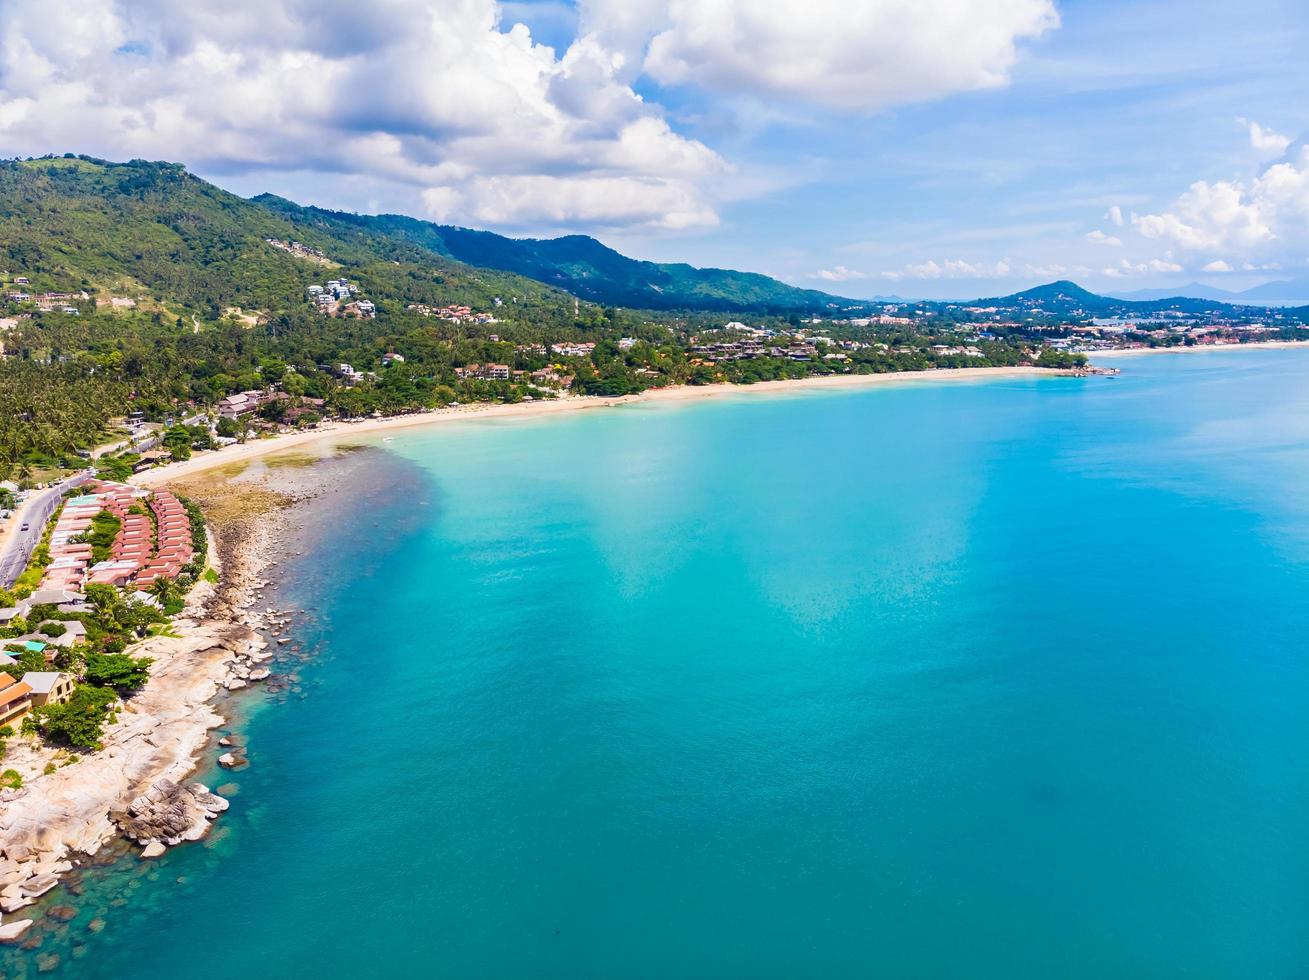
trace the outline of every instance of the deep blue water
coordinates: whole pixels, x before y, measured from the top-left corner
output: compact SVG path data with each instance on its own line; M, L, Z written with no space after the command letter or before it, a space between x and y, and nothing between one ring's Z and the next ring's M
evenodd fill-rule
M313 610L303 635L319 656L298 669L305 697L256 708L239 725L250 741L251 769L206 778L240 786L214 840L88 877L77 920L45 942L70 975L93 977L725 976L1292 977L1309 970L1309 355L1300 349L1125 359L1122 377L906 386L631 407L528 422L473 422L396 434L320 513L320 535L292 573L284 600ZM93 937L84 922L99 913L109 924Z

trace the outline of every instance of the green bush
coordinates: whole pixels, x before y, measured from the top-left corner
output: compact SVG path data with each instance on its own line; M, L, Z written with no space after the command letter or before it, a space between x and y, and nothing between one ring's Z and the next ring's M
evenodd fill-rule
M30 720L33 727L51 742L75 747L97 749L101 747L103 728L110 705L118 699L115 691L84 683L77 687L68 701L61 704L49 704L35 708L24 723L25 728Z

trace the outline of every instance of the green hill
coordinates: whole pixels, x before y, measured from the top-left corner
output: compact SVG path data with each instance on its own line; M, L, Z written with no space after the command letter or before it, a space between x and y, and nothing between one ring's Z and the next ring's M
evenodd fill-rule
M331 277L335 272L267 244L266 239L295 240L320 250L367 286L369 296L380 304L408 302L461 303L487 309L498 295L562 310L572 305L565 295L522 276L473 268L405 238L343 223L302 225L269 208L228 193L192 175L179 165L141 161L109 163L79 157L0 162L0 268L30 277L32 291L100 289L145 292L158 304L214 315L227 306L275 312L304 306L305 285Z
M1094 316L1099 317L1158 315L1165 314L1192 316L1206 314L1217 314L1235 317L1266 312L1266 308L1256 304L1246 305L1228 303L1213 299L1176 296L1151 300L1127 300L1095 294L1071 281L1064 280L1038 286L1012 295L975 300L972 305L1043 312L1056 317Z

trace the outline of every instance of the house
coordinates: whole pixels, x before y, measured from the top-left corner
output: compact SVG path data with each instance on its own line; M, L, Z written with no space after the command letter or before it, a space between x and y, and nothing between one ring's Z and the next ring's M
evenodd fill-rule
M25 276L19 276L15 277L13 281L15 285L30 285L30 278Z
M384 367L389 366L394 363L404 363L405 359L402 355L394 352L386 352L382 358L382 364Z
M257 392L242 392L224 397L217 403L217 410L221 418L236 419L254 412L259 406L259 397Z
M493 380L509 380L511 374L511 370L509 366L504 364L487 364L484 369L486 377Z
M0 727L7 725L17 728L22 719L28 714L32 706L32 688L27 684L6 673L0 673Z
M30 701L33 706L63 703L71 697L74 689L74 682L71 676L62 672L50 671L24 673L20 683L28 686L30 690Z

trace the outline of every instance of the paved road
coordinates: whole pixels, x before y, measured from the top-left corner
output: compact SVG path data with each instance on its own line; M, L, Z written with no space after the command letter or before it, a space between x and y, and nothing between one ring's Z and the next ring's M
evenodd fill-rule
M0 554L0 586L9 587L23 571L64 491L85 483L90 477L84 473L80 473L48 489L32 494L11 519L11 531ZM30 528L26 533L19 530L25 523Z

